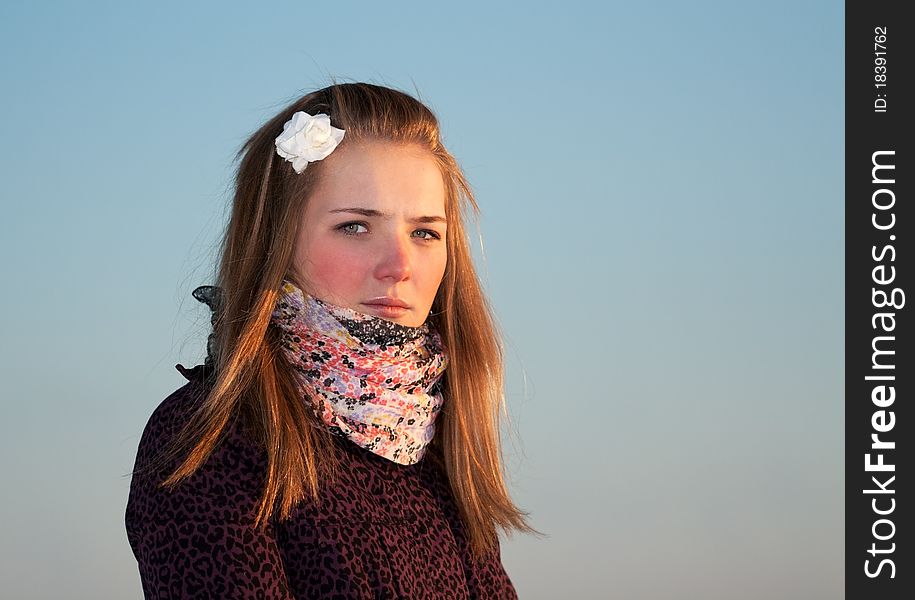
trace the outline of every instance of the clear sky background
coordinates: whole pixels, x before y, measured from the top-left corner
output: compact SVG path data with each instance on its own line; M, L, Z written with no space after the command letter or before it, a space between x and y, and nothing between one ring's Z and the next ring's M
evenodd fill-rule
M142 598L140 580L122 522L139 435L155 406L185 381L173 365L193 366L204 357L210 313L189 295L195 286L211 282L212 263L230 197L231 157L248 134L293 98L338 78L386 84L419 94L441 118L445 140L465 169L482 207L478 264L506 338L509 424L505 433L511 492L547 539L518 535L503 540L502 560L522 598L731 599L835 599L843 595L844 7L839 1L696 2L431 3L185 2L4 2L0 7L2 209L0 278L3 498L0 572L6 598Z

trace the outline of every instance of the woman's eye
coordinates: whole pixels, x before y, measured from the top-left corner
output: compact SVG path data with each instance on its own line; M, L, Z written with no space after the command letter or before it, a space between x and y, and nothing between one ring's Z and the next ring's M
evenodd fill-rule
M353 236L362 235L366 231L358 231L352 228L362 227L366 229L365 223L355 222L340 224L337 229L346 235ZM416 230L421 234L428 234L425 236L421 236L421 239L428 241L439 240L442 236L435 231L427 229Z
M430 234L431 237L422 238L427 240L440 239L441 237L438 233L432 230L425 229L419 230L417 230L421 233L426 233Z
M355 227L364 227L362 223L353 222L351 223L346 223L338 227L344 234L349 235L357 235L358 232L346 228Z

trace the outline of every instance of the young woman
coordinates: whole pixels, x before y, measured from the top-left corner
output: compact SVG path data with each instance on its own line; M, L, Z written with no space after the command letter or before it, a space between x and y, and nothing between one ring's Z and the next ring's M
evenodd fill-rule
M191 369L176 365L188 382L163 401L149 419L139 445L126 513L126 527L147 598L516 598L516 592L501 563L497 528L537 533L510 499L503 477L498 421L503 407L503 347L474 269L464 226L464 210L479 210L458 164L442 143L436 117L425 105L403 92L370 84L334 84L293 102L252 135L241 148L232 213L223 241L216 286L197 287L193 295L214 311L206 361Z

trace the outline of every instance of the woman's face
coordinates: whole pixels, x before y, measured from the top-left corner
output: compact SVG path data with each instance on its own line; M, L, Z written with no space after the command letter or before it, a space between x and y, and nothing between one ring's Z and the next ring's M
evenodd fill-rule
M420 326L426 321L446 267L445 189L441 172L433 156L421 147L382 141L361 141L351 146L342 145L324 160L322 177L307 203L295 244L294 276L307 292L322 300L409 326ZM375 304L386 297L404 303L407 308L391 309Z

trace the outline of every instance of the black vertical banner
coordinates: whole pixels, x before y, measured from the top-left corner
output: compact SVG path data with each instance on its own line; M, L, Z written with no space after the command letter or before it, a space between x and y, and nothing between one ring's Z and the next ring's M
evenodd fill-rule
M915 24L903 18L903 2L859 1L846 2L845 37L845 91L846 147L845 158L846 220L845 227L846 341L845 356L846 514L846 598L866 600L915 599L914 531L915 499L912 494L915 466L915 409L915 362L909 350L914 333L908 300L915 264L912 259L913 213L913 154L904 148L911 145L912 128L907 126L915 106L910 90L915 68L911 55Z

